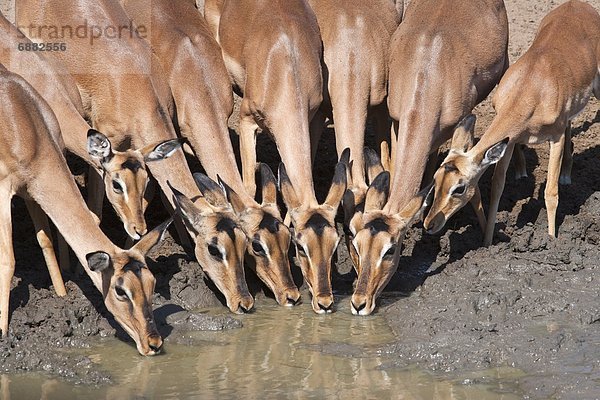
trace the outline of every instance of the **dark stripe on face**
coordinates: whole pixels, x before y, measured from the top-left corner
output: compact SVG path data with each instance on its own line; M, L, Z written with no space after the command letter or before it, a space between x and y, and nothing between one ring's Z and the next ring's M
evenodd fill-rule
M324 216L318 213L314 213L308 220L306 224L306 228L312 229L317 235L321 236L323 234L325 227L331 227L330 223L327 220Z
M375 235L380 232L389 230L389 224L386 222L381 218L377 218L366 224L365 223L365 228L369 229L371 233L371 235Z
M232 220L226 217L225 217L221 219L220 219L216 226L216 230L219 232L225 232L231 239L231 240L235 242L235 235L234 230L237 226L237 224Z
M130 158L121 164L123 165L121 165L123 169L128 169L134 172L137 172L140 168L141 170L142 166L141 162L135 159L131 158Z
M265 229L269 231L270 233L274 234L278 232L279 230L279 221L272 215L268 213L265 213L259 225L259 230Z

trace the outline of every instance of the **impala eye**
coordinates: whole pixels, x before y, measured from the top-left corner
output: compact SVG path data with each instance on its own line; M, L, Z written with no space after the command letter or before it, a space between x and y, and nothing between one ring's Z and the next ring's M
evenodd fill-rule
M453 189L451 193L452 196L460 196L464 194L466 190L466 185L464 184L460 184Z
M112 182L112 186L115 193L120 194L122 194L124 191L122 185L118 182L114 180Z
M223 260L224 259L223 255L220 250L217 246L212 244L208 244L208 251L211 256L219 260Z
M127 297L127 295L124 289L120 287L115 287L115 292L117 296L120 300L125 300Z
M384 259L388 259L393 257L396 251L397 246L395 245L393 245L387 250L383 257Z
M258 240L254 240L252 243L252 248L255 254L262 256L266 256L266 252L263 246Z

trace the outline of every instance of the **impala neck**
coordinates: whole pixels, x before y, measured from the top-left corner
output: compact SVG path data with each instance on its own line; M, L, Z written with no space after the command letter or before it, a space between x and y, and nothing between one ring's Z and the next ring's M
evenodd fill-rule
M430 154L434 151L440 135L439 122L439 114L431 110L415 112L411 110L408 115L419 115L421 119L402 118L402 123L394 123L394 129L397 135L396 153L393 162L392 180L390 187L390 196L384 210L393 213L397 213L408 203L419 190Z
M47 214L70 246L97 288L104 293L102 276L89 270L87 266L86 254L98 251L104 251L111 255L115 254L117 248L102 232L86 206L80 193L69 171L64 158L56 148L56 154L47 153L35 174L28 183L28 192Z

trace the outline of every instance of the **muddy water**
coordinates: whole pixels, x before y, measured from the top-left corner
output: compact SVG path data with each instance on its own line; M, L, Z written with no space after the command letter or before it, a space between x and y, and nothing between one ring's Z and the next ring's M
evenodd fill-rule
M327 316L316 316L307 304L289 309L274 306L265 300L252 315L241 316L244 328L223 332L196 332L178 337L179 345L167 339L164 354L153 358L139 357L132 346L114 339L105 339L84 352L91 362L98 364L113 375L116 385L96 387L74 386L55 378L49 378L39 374L3 375L0 379L0 396L1 400L31 398L57 399L70 398L89 399L108 398L365 398L426 399L504 399L523 398L514 383L521 375L517 370L499 369L453 377L440 377L415 369L380 369L381 364L387 360L385 346L395 338L382 317L357 318L343 311ZM347 299L341 301L340 309L348 309Z

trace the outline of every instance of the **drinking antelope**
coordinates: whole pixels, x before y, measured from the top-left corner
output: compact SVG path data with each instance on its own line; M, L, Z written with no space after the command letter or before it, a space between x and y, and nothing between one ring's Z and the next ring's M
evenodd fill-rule
M148 177L144 162L158 160L169 155L159 151L162 145L171 146L163 142L138 150L129 149L122 152L113 150L109 139L101 133L92 129L83 118L83 105L75 82L58 62L53 63L39 52L17 51L19 45L33 44L30 40L4 17L0 14L0 62L13 72L17 73L27 80L49 104L59 121L63 141L67 149L87 162L103 177L104 184L107 189L108 198L129 235L137 239L141 238L135 230L145 231L145 222L142 203ZM56 263L51 237L44 227L46 223L38 222L38 239L47 258L46 263ZM61 265L65 268L68 263L68 254L62 254ZM58 294L64 294L61 284L55 285ZM137 164L143 167L135 170L129 167Z
M177 109L177 117L181 135L187 138L211 180L221 180L231 188L229 201L221 204L238 215L240 224L248 239L247 253L254 257L253 269L274 294L278 304L292 305L298 302L300 294L291 276L288 254L290 242L290 232L282 222L276 199L276 182L272 172L265 164L261 164L262 190L262 204L257 203L252 195L247 192L238 169L229 134L227 121L233 110L233 95L227 70L223 61L220 48L209 29L207 23L196 9L194 0L154 0L150 4L144 0L122 0L126 10L136 23L153 27L150 39L153 50L159 59L168 79Z
M393 122L391 176L375 179L367 193L367 201L372 190L374 201L368 201L364 213L357 213L350 222L355 263L358 279L351 305L353 314L368 315L373 311L377 297L395 272L400 254L400 244L408 225L419 215L426 193L415 196L421 184L428 158L437 156L437 149L450 138L455 129L463 130L465 126L457 126L476 104L483 100L497 83L508 66L507 44L508 40L508 26L505 8L502 0L413 0L407 8L402 22L392 37L388 105ZM481 226L486 223L477 190L472 198ZM391 182L388 193L387 181Z
M107 135L117 148L132 145L137 148L142 148L162 140L176 139L176 133L170 118L174 108L171 91L166 81L164 72L149 45L138 32L134 30L115 38L106 35L96 39L92 45L89 38L79 39L76 35L63 38L68 48L63 52L52 52L53 56L59 59L75 79L82 96L86 116L91 119L93 127ZM16 14L19 25L28 27L53 26L77 26L82 25L103 27L105 32L112 27L130 27L131 20L119 2L106 0L50 0L42 3L32 0L17 0ZM226 253L237 254L241 245L245 250L245 244L239 244L237 236L220 235L217 226L217 221L236 221L235 215L228 211L202 205L202 213L196 216L196 225L201 224L203 229L199 232L187 225L194 239L199 263L206 270L227 271L227 265L222 258L213 257L210 253L213 238L219 238L219 244ZM182 151L173 147L164 150L173 155L159 163L151 163L147 166L165 194L172 193L167 181L189 198L197 199L201 194L192 176ZM253 303L243 294L244 300L242 309L250 309ZM41 30L44 41L48 41L49 30ZM239 303L233 302L231 311L239 311ZM176 201L167 195L174 206ZM33 34L41 33L33 28ZM180 238L187 237L181 231Z
M483 172L492 164L496 164L492 181L491 196L484 242L489 246L492 241L499 201L504 187L506 171L515 145L522 143L534 144L550 141L550 152L547 181L544 195L547 211L549 236L555 237L556 231L555 221L558 202L558 185L561 174L565 141L570 141L570 120L583 110L592 93L600 99L599 61L600 16L592 6L577 0L571 0L553 10L542 20L533 43L527 51L505 74L493 99L496 116L478 143L470 149L472 137L459 131L453 141L469 144L465 146L454 146L435 175L435 199L425 222L425 228L433 232L439 231L450 217L470 199ZM562 176L563 181L570 181L571 153L566 151L566 167Z
M102 293L106 307L125 330L135 340L138 351L143 355L155 355L161 350L162 340L155 326L152 311L152 299L155 280L145 263L144 255L162 238L167 222L145 236L130 250L123 250L113 245L101 231L91 213L87 208L71 175L60 147L61 140L59 124L50 107L32 87L20 76L4 70L0 74L0 100L3 106L0 112L0 134L3 145L0 151L0 328L4 338L8 333L10 288L15 266L12 241L11 198L16 194L30 198L37 203L50 218L70 245L94 284Z
M224 59L235 90L243 96L240 112L240 150L242 161L243 181L251 195L255 193L256 148L256 132L259 127L269 132L275 141L282 160L279 170L280 189L294 228L293 238L303 274L312 295L312 309L318 313L331 312L333 303L331 284L331 260L340 239L333 220L346 187L345 167L340 163L336 168L334 182L324 204L319 204L315 196L312 174L311 134L310 123L322 102L322 82L320 58L322 49L316 17L305 0L247 0L231 1L210 0L205 3L205 15L221 46ZM317 121L311 132L322 128L321 122Z

